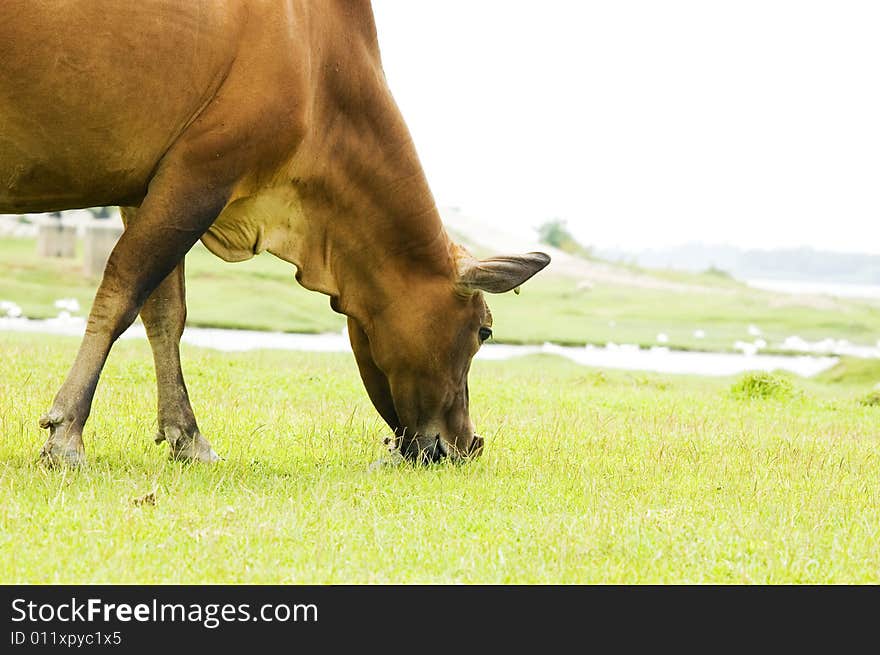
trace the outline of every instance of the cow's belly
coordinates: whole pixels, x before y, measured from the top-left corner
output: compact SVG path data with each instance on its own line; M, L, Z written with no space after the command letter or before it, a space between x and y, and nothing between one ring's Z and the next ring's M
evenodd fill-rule
M0 175L0 212L46 211L85 206L128 204L142 196L156 164L218 87L235 53L235 17L226 4L210 2L172 2L168 0L142 0L136 3L97 0L83 4L45 0L41 2L0 2Z
M143 196L150 173L162 151L157 148L141 158L96 152L88 146L69 148L61 137L49 143L40 143L33 139L13 141L6 137L0 137L0 213L18 213L52 211L81 207L130 204L136 204Z

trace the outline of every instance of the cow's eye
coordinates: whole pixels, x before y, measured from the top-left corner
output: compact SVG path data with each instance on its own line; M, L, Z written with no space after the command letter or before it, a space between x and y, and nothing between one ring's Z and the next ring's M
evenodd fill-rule
M479 330L479 338L482 343L492 336L492 329L485 327L481 327Z

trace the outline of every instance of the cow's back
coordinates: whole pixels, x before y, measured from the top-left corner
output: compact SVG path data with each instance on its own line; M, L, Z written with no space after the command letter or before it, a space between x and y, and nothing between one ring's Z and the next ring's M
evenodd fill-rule
M216 93L235 58L245 17L237 3L149 0L134 2L92 0L88 2L5 0L0 8L0 211L45 211L72 207L118 204L141 197L153 169L172 143Z

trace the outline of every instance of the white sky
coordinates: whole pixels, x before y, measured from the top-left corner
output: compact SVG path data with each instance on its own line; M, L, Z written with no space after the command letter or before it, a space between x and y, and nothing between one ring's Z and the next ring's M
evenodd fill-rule
M552 217L564 218L585 244L639 248L698 240L752 247L811 247L880 253L880 1L741 0L654 1L513 0L373 0L386 77L409 126L438 204L458 206L467 214L524 231Z

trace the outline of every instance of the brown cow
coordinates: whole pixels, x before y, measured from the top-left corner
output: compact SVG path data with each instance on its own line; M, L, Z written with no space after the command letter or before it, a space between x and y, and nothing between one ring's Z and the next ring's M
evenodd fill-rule
M168 440L173 458L212 461L218 457L198 429L180 368L179 341L185 321L184 256L199 238L217 257L240 262L265 250L296 266L296 278L304 287L329 295L332 309L347 316L351 344L370 400L395 433L398 450L412 460L469 457L483 448L469 416L467 377L472 358L491 330L491 317L481 292L501 293L516 288L550 262L544 253L477 260L448 239L408 131L385 81L370 3L356 0L232 0L228 1L4 0L0 11L0 212L37 212L106 205L122 205L126 229L110 257L90 313L84 338L69 374L40 425L51 432L41 452L47 464L84 462L82 434L102 367L113 343L140 312L152 348L158 377L158 441Z

